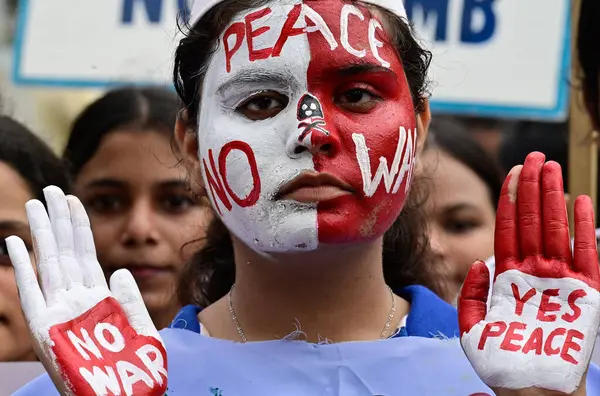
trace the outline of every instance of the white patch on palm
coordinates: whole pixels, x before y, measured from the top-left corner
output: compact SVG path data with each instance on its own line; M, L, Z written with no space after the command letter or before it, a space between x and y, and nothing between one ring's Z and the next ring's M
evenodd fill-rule
M539 387L569 394L576 390L588 365L594 345L600 320L600 293L583 282L572 278L562 278L558 279L540 278L513 270L499 274L494 284L489 309L485 319L462 336L461 343L474 368L487 386L511 389L521 389L531 387ZM560 309L547 312L538 317L543 290L558 289L558 295L549 298L548 302L560 304ZM525 354L522 349L534 332L538 334L543 333L541 348L542 352L539 356L534 349ZM513 293L512 284L517 285L521 300L532 287L536 290L535 294L524 303L521 316L516 314L517 303ZM506 322L507 328L495 337L488 331L481 349L479 348L487 323ZM586 295L576 300L574 304L581 310L581 314L572 323L565 319L571 319L576 312L568 302L569 295L577 290L584 290ZM583 340L572 337L572 342L581 348L564 346L569 330L578 331L583 334ZM505 337L512 323L524 323L526 328L513 330L514 336ZM556 321L539 320L548 316L556 315ZM561 328L566 329L555 331L553 339L547 343L548 336L555 330ZM546 348L552 349L555 353L546 354ZM569 356L578 363L568 362ZM492 331L502 329L493 326ZM517 351L505 350L508 348L518 349ZM508 340L514 347L508 346Z

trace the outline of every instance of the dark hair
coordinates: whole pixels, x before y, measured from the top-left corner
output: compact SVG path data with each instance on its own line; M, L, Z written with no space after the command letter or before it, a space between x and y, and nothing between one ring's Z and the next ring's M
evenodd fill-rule
M268 0L225 0L214 7L192 26L186 26L182 29L186 35L180 42L175 54L174 83L186 115L181 121L186 123L190 131L197 133L196 129L203 81L212 55L217 48L220 35L235 16L246 10L265 5ZM411 192L399 217L384 236L383 266L387 283L394 289L413 284L429 285L423 263L428 251L428 242L420 209L423 200L417 183L413 182ZM209 305L228 293L235 279L235 272L233 250L229 232L222 222L215 216L209 225L204 247L189 262L181 277L178 293L181 304ZM403 64L416 113L423 111L428 95L427 71L431 60L431 53L420 46L415 37L412 26L405 20L386 10L376 6L370 6L382 13L384 22L392 33L392 41ZM356 0L346 0L352 4Z
M529 153L536 151L544 153L547 161L557 161L561 166L565 193L568 189L569 177L568 167L569 149L569 132L567 123L525 122L519 122L511 132L507 135L502 143L498 154L500 163L507 172L513 167L524 163L525 159Z
M35 198L45 203L42 189L47 186L54 185L60 188L66 193L70 193L70 185L66 170L61 161L46 144L31 132L28 128L8 116L0 116L0 161L10 166L24 179Z
M446 153L472 170L485 184L489 192L490 200L494 208L497 208L499 198L503 181L503 172L498 164L480 145L469 133L466 125L456 121L446 120L432 122L426 143L425 149L438 149Z
M577 40L577 45L583 88L586 99L592 106L590 115L596 127L600 127L600 115L599 111L600 99L598 81L600 70L600 53L598 50L598 41L600 37L600 2L597 0L582 0L581 7Z
M77 118L72 126L71 131L63 157L68 164L73 175L77 175L82 168L96 152L104 136L119 128L137 128L162 133L171 139L177 117L178 103L176 95L172 91L165 89L148 87L144 88L125 87L110 91L87 107Z

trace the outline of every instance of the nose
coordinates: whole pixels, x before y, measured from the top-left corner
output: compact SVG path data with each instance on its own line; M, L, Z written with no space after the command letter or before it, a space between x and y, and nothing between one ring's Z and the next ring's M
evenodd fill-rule
M287 145L288 156L291 158L298 158L302 156L306 153L310 153L314 156L319 155L333 156L336 150L337 143L335 138L330 133L326 134L321 131L313 130L301 141L299 140L297 135L292 134L289 138Z
M445 256L445 245L440 230L437 229L437 227L430 227L429 232L429 241L430 247L435 254L439 256Z
M140 200L133 204L126 220L121 239L121 243L127 247L137 247L147 245L157 245L159 240L159 232L156 223L156 215L151 203L146 200Z

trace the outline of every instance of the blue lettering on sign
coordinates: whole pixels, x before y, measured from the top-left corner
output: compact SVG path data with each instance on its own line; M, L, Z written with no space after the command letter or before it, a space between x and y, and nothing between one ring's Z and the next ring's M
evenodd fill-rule
M125 24L133 24L133 11L136 4L144 6L148 20L152 23L160 23L163 6L163 0L123 0L122 15L121 21ZM175 1L178 8L180 17L186 21L189 17L190 11L186 0L169 0L171 1Z
M423 20L418 22L430 26L435 22L435 40L442 42L447 40L448 32L448 28L451 23L449 20L449 7L451 1L462 1L463 5L460 24L460 41L464 43L476 44L486 42L492 38L496 30L496 15L493 6L495 0L405 0L405 4L408 18L414 22L415 9L419 8L423 16ZM484 21L480 26L475 26L474 21L477 15Z

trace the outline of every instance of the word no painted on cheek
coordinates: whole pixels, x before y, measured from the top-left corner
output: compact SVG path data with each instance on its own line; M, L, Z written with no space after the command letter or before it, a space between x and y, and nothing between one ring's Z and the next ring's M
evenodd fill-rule
M50 328L49 335L54 343L52 350L56 357L56 362L64 378L68 379L68 387L76 395L164 395L167 384L166 353L161 343L155 338L137 334L129 324L123 311L117 301L110 297L103 300L91 309L76 319Z
M210 164L210 169L207 162L204 158L203 163L205 171L206 180L212 196L214 204L219 214L222 215L219 202L229 211L233 208L232 204L229 198L242 208L254 206L260 197L261 187L261 183L256 160L255 155L252 149L247 143L240 141L233 141L224 145L221 149L218 155L218 169L213 153L212 149L207 150ZM239 197L232 188L227 176L227 162L228 156L234 151L238 151L246 157L249 166L252 179L252 187L249 193L244 197Z
M552 356L558 355L562 360L575 365L579 363L572 353L581 351L585 335L575 327L575 323L581 316L582 310L577 301L588 295L584 289L577 289L570 292L565 303L557 297L561 294L559 289L547 289L540 292L533 287L523 291L516 283L511 283L512 294L515 304L514 312L515 317L524 317L523 321L498 321L486 324L479 340L478 349L483 351L489 339L502 338L500 349L516 353ZM530 302L536 295L540 300L539 306L535 306L537 312L529 312L535 305ZM558 324L558 326L531 326L532 322L537 324L546 323ZM526 319L535 317L535 321ZM527 330L528 335L523 334Z
M364 14L355 6L348 4L343 6L340 17L340 33L339 42L321 15L306 4L297 4L290 11L280 31L278 38L272 47L258 49L255 45L255 40L273 28L258 21L263 18L268 19L272 12L271 7L266 7L246 15L243 21L233 23L226 29L222 39L225 51L227 73L231 72L231 62L233 57L245 43L250 63L251 62L280 56L284 46L290 37L318 32L327 40L331 50L335 50L340 45L350 54L359 58L364 58L368 51L385 67L390 68L390 63L380 57L379 48L383 47L383 42L377 38L377 31L383 29L380 22L372 18L367 21ZM349 27L350 23L361 23L368 34L369 48L355 48L350 42ZM304 18L306 22L303 27L296 27L298 20Z

